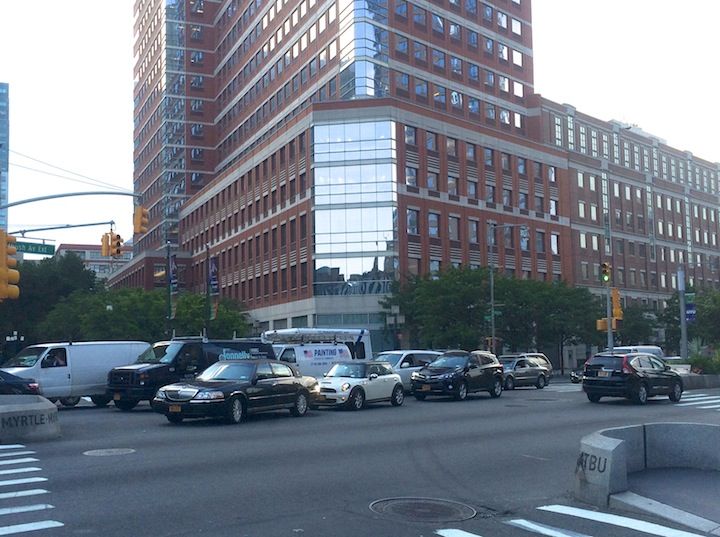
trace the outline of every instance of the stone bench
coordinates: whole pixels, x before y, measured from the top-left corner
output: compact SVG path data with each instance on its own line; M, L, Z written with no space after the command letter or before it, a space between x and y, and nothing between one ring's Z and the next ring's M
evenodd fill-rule
M580 500L602 507L608 507L611 495L628 490L628 473L651 469L671 467L710 470L720 470L720 425L684 423L654 423L606 429L593 433L582 438L581 449L575 468L575 494Z
M55 404L38 395L0 395L0 444L11 443L21 441L34 441L54 439L60 437L60 427L58 419L58 410Z

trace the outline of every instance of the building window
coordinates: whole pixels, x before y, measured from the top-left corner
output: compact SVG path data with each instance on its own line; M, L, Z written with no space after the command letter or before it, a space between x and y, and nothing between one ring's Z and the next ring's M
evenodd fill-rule
M460 241L459 233L460 234L459 230L460 224L460 218L452 216L450 216L448 221L449 227L448 232L450 240Z
M407 230L408 234L419 235L419 211L412 209L407 209Z
M559 235L555 233L552 233L550 237L551 239L551 253L554 255L559 255Z
M427 179L426 185L429 190L437 190L438 188L438 173L434 172L427 172L426 180Z
M414 167L407 166L405 169L405 181L406 185L417 186L417 174L418 170Z
M440 216L436 213L429 213L428 218L428 232L430 237L437 238L440 236L439 224Z
M416 127L406 126L404 127L405 135L405 143L408 145L413 145L413 146L417 145L416 138Z
M430 151L437 151L437 135L434 133L430 132L426 132L426 149Z

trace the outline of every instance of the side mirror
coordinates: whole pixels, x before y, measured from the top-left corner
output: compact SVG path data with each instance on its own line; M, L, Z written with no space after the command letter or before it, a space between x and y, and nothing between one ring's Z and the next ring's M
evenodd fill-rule
M410 363L408 362L403 362L400 367L401 368L406 368L410 367Z
M369 380L374 380L378 378L378 374L375 373L371 373L369 376Z

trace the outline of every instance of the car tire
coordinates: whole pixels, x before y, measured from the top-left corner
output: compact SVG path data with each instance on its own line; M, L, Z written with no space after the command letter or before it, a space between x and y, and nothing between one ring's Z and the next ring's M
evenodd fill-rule
M503 382L499 377L495 377L492 387L489 391L489 393L492 398L497 398L501 396L503 389Z
M546 385L547 384L546 379L544 375L539 375L539 376L536 382L536 388L539 389L543 389Z
M62 405L66 407L73 407L77 405L80 401L80 397L63 397L65 398L60 398L59 400Z
M226 410L225 417L225 422L229 424L238 424L242 422L245 418L246 410L244 402L238 397L234 397L229 400Z
M396 385L391 395L391 402L392 406L401 406L404 401L404 389L402 385Z
M587 397L589 401L593 403L597 403L600 401L601 397L600 395L594 394L587 394Z
M467 384L465 381L461 381L458 385L456 393L454 395L454 399L458 401L462 401L466 399L468 394Z
M669 399L673 402L679 402L681 399L683 391L682 386L679 382L674 382L671 388L669 395Z
M510 376L505 379L504 385L504 389L507 390L513 390L515 387L515 383L513 377Z
M420 394L416 392L415 394L414 392L414 397L419 401L423 401L426 399L426 395L424 394Z
M102 396L94 395L96 396L91 396L91 400L95 406L99 407L103 407L107 406L111 399L111 397L109 396Z
M643 405L647 403L648 395L648 391L646 383L640 383L637 389L632 398L635 403L639 405Z
M351 410L355 411L360 410L365 406L365 395L363 390L356 387L351 392L348 399L347 403L347 407Z
M290 410L292 416L296 417L300 417L304 416L307 412L309 406L308 401L308 395L304 392L299 392L296 396L295 401L293 406Z
M129 411L136 407L140 400L134 399L121 399L119 400L115 400L114 403L115 406L122 411Z
M166 414L166 419L172 424L178 424L182 422L184 418L180 415L174 414L168 414L167 416Z

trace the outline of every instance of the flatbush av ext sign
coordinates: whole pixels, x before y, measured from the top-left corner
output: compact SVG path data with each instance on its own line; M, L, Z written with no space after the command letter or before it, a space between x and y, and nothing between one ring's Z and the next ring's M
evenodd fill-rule
M18 252L28 253L32 254L49 255L54 255L55 251L55 245L36 243L15 241L14 245Z

